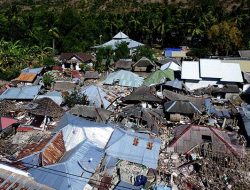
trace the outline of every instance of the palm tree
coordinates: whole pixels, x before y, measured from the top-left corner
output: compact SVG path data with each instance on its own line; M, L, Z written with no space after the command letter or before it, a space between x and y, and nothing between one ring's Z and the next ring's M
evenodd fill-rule
M57 38L58 40L59 36L59 31L57 27L54 27L49 30L49 34L51 35L53 39L52 44L53 51L55 54L55 39Z

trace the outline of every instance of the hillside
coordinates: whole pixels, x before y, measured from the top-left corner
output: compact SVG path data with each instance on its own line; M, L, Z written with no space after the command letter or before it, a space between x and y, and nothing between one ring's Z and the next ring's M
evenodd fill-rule
M207 4L219 4L228 10L233 10L240 7L247 9L250 3L249 0L212 0L45 0L2 0L0 3L1 6L17 5L25 9L29 9L32 7L44 5L53 7L72 6L80 9L93 10L93 9L98 10L106 10L106 9L115 11L135 11L138 9L138 5L147 4L155 4L174 5L182 7L186 7L197 6L201 2Z

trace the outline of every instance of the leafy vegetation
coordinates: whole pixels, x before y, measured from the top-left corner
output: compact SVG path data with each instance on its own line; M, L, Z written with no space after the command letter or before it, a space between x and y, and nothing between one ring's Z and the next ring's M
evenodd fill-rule
M174 47L186 45L194 49L205 49L209 53L213 53L217 52L219 55L234 54L237 49L244 49L249 48L250 40L250 28L249 30L250 16L249 1L240 1L235 6L214 0L193 0L186 6L182 3L177 4L172 2L171 4L161 3L139 3L139 1L129 0L102 1L94 0L87 1L81 0L74 2L67 0L55 0L47 1L31 0L25 1L17 0L1 2L0 17L0 34L1 38L0 45L0 72L5 74L0 78L8 79L17 72L7 73L13 70L17 70L31 64L42 65L49 65L53 64L51 57L55 54L62 52L72 52L85 51L94 46L111 39L117 32L122 31L131 38L146 44L150 47ZM121 51L117 51L115 56L111 53L100 53L97 58L96 68L101 68L100 61L103 58L107 60L106 68L110 63L111 58L116 59L120 57L126 57L127 51L124 47Z
M78 90L75 89L75 90L65 97L65 101L66 105L70 107L70 108L75 106L76 104L85 105L87 104L87 96L83 94Z

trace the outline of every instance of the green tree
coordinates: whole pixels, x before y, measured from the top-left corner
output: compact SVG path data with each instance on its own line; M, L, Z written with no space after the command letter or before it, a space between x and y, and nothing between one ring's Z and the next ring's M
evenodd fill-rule
M87 96L83 94L78 90L74 89L74 91L70 93L70 94L65 97L65 102L68 107L70 107L70 108L75 106L76 104L85 105L87 104Z
M45 73L43 76L43 80L42 78L45 87L48 88L50 88L52 85L53 82L54 84L55 80L52 74L48 73Z
M238 28L235 23L225 21L221 22L221 23L213 25L208 32L208 36L214 49L220 53L226 53L227 56L229 52L230 51L238 48L241 46L242 38L242 34L240 30Z
M114 52L115 53L114 60L117 61L120 59L125 59L129 57L129 54L130 52L126 42L121 42L123 43L116 44L116 48Z

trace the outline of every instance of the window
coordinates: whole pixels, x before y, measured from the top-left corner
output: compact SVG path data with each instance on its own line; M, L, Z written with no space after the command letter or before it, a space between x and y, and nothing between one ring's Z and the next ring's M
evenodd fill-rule
M202 135L202 140L206 142L212 142L212 140L211 136L207 135Z

